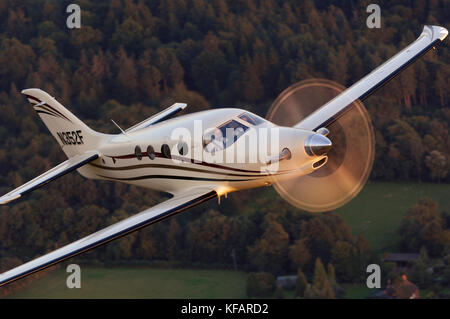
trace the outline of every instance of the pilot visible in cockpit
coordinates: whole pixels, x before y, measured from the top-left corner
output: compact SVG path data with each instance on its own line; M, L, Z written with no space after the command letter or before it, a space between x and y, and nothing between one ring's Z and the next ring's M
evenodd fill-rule
M213 129L213 130L206 133L205 134L206 139L210 142L205 145L205 150L208 152L213 154L218 151L223 150L224 146L224 138L222 133L220 129L216 128Z

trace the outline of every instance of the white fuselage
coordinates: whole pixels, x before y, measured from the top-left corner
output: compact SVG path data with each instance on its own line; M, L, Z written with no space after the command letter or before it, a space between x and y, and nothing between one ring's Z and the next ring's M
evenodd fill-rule
M88 178L118 181L169 193L175 194L188 188L207 185L212 186L220 193L227 193L232 191L269 185L281 179L291 178L310 173L315 169L312 165L325 157L309 156L304 149L305 139L314 132L293 128L279 127L267 121L254 126L239 118L242 113L250 113L240 109L217 109L180 116L131 133L114 135L98 147L102 157L79 169L80 174ZM231 120L246 125L249 129L230 146L222 150L218 150L212 153L205 151L203 136L204 132L211 128L215 128ZM281 161L272 165L267 165L267 158L278 154L285 148L289 149L292 155L290 159ZM164 143L170 150L170 159L164 155ZM184 151L179 152L179 144L186 142ZM151 149L147 151L149 146L154 149L154 158ZM136 153L136 146L141 150ZM234 148L234 154L229 152ZM185 137L190 135L190 139Z

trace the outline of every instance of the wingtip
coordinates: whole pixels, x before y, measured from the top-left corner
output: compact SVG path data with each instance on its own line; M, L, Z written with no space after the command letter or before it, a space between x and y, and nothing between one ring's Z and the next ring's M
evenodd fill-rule
M441 41L443 41L448 35L448 29L444 28L442 28L443 30L442 29L442 34Z
M429 35L432 41L439 39L441 41L442 41L446 38L448 34L448 30L445 28L441 26L431 25L425 25L422 33Z

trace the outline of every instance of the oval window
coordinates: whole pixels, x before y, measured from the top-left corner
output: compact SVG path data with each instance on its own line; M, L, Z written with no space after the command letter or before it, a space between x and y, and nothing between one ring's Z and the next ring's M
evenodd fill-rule
M155 158L155 154L154 149L150 144L147 148L147 156L152 160L156 159Z
M186 142L182 141L180 141L177 146L177 147L179 154L184 156L185 155L188 153L188 146Z
M167 144L163 144L161 147L161 151L162 155L166 158L171 158L171 154L169 146Z
M135 155L138 160L142 160L142 152L140 147L138 146L136 146L135 149Z

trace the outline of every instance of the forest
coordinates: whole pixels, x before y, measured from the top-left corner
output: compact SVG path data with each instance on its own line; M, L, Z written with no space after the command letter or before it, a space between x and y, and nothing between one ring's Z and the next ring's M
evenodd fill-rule
M126 129L176 101L188 103L188 113L218 107L243 107L263 117L279 93L293 83L310 78L326 78L348 87L416 38L425 24L437 24L449 28L450 7L445 0L419 0L379 1L383 22L380 29L366 27L368 1L192 0L117 0L105 1L79 0L82 28L68 30L66 7L73 1L31 0L1 0L0 5L0 179L0 191L4 194L65 160L63 152L20 92L24 88L36 87L47 91L91 127L104 133L118 133L110 118ZM276 275L296 272L313 273L319 262L332 267L338 280L348 282L362 281L365 265L377 259L364 238L354 236L341 217L330 212L312 215L270 198L253 197L251 191L218 205L213 201L76 258L111 265L122 263L158 263L168 266L237 268L249 271L262 271ZM443 46L431 51L364 102L372 118L376 140L375 162L370 180L450 183L450 98L447 87L450 82L450 53L445 42ZM82 237L164 200L166 195L117 183L86 180L74 172L32 193L18 203L0 208L0 269L5 270ZM432 225L441 232L403 248L417 252L424 244L432 255L441 256L450 242L448 234L449 222L434 207ZM401 228L402 235L415 236L413 225Z

